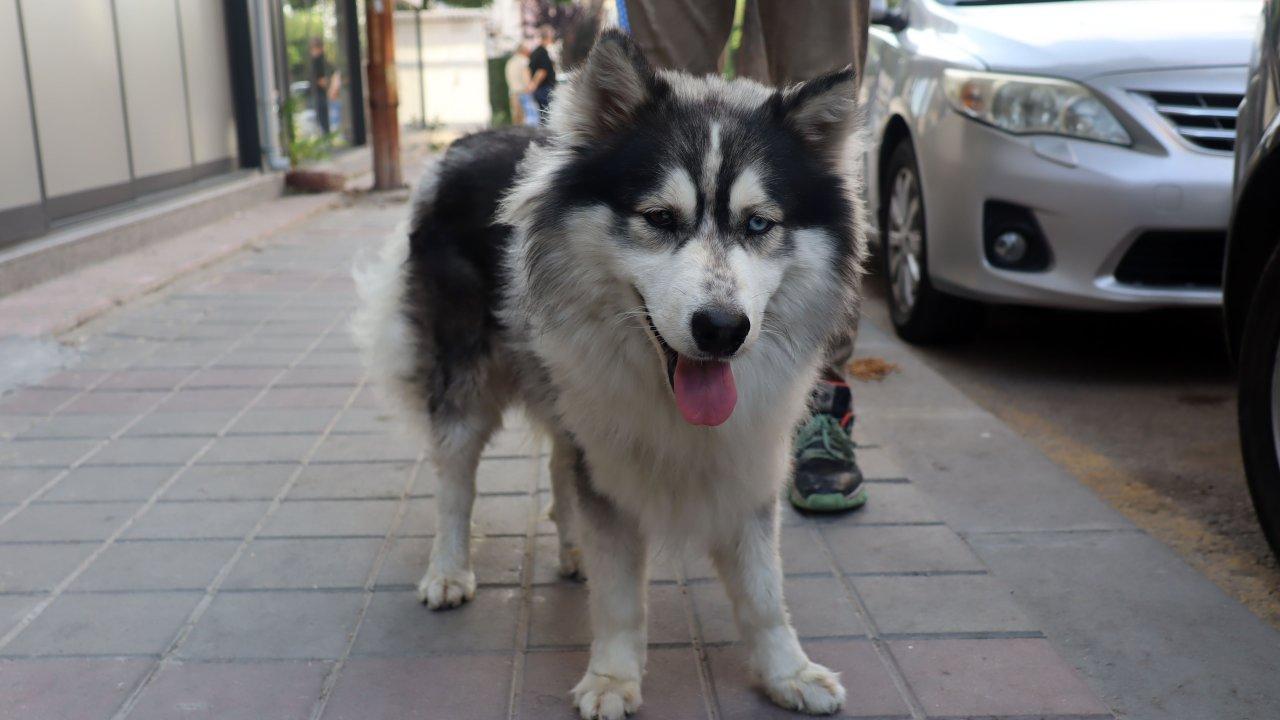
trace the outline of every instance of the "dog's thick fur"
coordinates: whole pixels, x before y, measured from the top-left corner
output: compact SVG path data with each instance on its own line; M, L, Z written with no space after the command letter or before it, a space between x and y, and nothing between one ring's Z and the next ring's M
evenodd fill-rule
M856 166L854 77L848 69L778 92L752 82L653 71L627 36L606 31L573 84L559 88L548 133L520 130L481 133L458 140L417 187L409 227L386 245L380 258L356 272L364 303L353 326L372 375L429 439L439 479L437 535L419 596L433 609L460 605L476 592L468 551L475 473L483 447L509 405L520 404L552 440L551 473L562 573L588 575L593 646L587 671L572 693L583 718L618 718L638 708L646 648L645 605L649 541L705 547L725 585L757 680L775 703L813 713L833 713L845 699L837 674L807 659L790 624L782 598L777 499L790 467L790 442L829 338L850 328L857 311L865 242ZM673 357L707 360L689 329L691 313L708 306L731 308L751 321L744 343L728 357L740 399L726 422L711 428L687 423L673 400Z

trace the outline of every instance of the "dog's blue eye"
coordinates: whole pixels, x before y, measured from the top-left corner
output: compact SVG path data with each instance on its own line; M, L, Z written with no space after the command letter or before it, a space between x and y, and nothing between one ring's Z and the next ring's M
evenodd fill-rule
M773 222L759 215L753 215L748 219L746 227L748 232L752 234L762 234L768 231L774 226Z
M675 217L669 210L661 209L654 209L643 213L643 216L648 223L657 228L667 230L672 229L675 225Z

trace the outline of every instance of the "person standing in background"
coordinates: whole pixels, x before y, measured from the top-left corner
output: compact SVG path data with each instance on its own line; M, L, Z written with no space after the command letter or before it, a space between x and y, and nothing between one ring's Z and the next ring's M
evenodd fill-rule
M310 42L310 92L316 122L322 134L326 135L330 132L329 91L331 85L330 76L333 71L325 56L324 40L315 36Z
M524 97L531 78L529 67L529 58L530 52L526 42L521 41L505 64L504 73L507 84L512 125L525 125Z
M549 49L556 39L554 29L548 25L543 25L538 30L540 43L529 55L529 65L530 79L526 90L533 95L539 109L540 124L546 124L551 95L555 88L557 80L555 67Z
M782 88L852 64L859 80L864 66L869 25L869 0L745 0L741 49L735 57L736 74ZM851 435L854 421L852 390L845 376L857 331L856 323L842 337L834 338L827 349L823 374L812 390L809 417L798 430L793 442L794 470L787 490L790 501L798 508L813 511L840 511L861 507L867 499ZM734 25L735 0L625 0L633 34L648 58L658 66L682 70L695 74L719 74L722 55Z

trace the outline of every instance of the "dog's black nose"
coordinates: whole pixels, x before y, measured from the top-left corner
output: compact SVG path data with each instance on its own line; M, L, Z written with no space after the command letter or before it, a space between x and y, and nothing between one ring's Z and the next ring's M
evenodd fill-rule
M691 318L691 333L699 350L717 357L725 357L733 354L742 344L750 331L750 319L741 311L711 308L696 311Z

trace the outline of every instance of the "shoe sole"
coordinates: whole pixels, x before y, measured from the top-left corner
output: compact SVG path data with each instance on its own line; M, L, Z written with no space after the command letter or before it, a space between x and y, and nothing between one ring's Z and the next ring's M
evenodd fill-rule
M789 488L788 497L793 506L802 510L814 512L838 512L851 510L859 508L866 504L867 498L866 488L860 487L851 495L836 493L815 494L807 497L801 497L792 484Z

